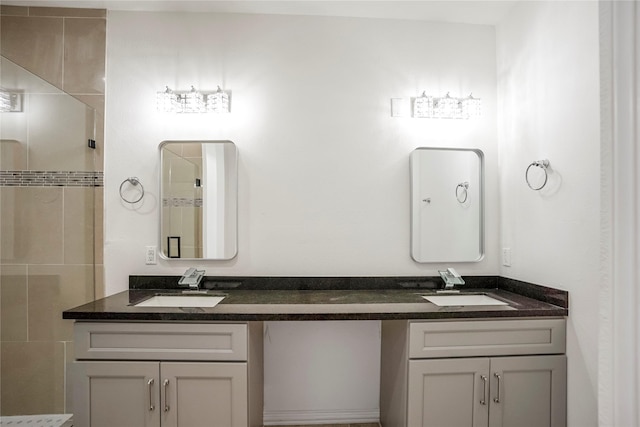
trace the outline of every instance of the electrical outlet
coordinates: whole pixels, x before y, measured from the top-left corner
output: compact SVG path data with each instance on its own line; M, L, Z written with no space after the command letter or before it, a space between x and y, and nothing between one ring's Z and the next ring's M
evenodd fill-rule
M153 265L157 264L157 247L155 246L146 246L145 259L145 264L148 265Z
M512 266L511 265L511 249L509 248L503 248L502 251L502 265L508 267Z

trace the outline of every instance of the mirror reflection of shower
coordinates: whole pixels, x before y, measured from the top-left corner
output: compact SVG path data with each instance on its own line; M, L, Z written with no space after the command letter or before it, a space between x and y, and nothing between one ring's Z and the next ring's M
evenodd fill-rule
M160 242L161 254L168 259L180 258L187 259L232 259L237 253L237 149L231 141L165 141L160 145L161 161L161 196L162 200Z
M186 147L182 145L172 144L167 144L163 153L162 170L163 181L162 186L163 192L162 203L164 215L163 220L163 232L167 232L162 252L169 258L202 258L203 249L202 228L202 155L201 144L193 144Z

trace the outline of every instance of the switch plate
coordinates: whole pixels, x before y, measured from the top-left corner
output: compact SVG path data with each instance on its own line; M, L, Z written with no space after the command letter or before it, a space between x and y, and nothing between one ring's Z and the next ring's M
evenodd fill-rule
M391 98L391 117L408 117L409 103L406 99L400 98Z
M156 265L157 263L157 247L155 246L146 246L145 259L145 264L148 265Z
M503 248L502 251L502 265L508 267L512 266L511 265L511 249L509 248Z

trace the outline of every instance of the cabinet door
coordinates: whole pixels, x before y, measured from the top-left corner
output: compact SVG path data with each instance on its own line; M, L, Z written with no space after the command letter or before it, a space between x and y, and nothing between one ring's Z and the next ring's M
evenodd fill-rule
M412 360L409 363L408 404L408 413L407 425L413 427L428 427L432 426L445 427L486 427L488 423L489 382L490 358L464 358L462 359L446 359Z
M77 426L94 427L160 427L159 388L159 362L75 362L73 368L73 378L74 420Z
M162 427L246 427L248 423L247 363L192 363L162 362L161 366L162 396Z
M555 356L544 356L491 358L491 386L490 427L562 427L566 425L566 356L562 355Z

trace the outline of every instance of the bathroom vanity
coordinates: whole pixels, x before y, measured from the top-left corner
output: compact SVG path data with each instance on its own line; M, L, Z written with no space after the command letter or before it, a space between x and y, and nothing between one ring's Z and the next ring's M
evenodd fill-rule
M75 319L75 361L68 380L73 384L74 420L80 426L262 426L263 396L262 321L286 320L382 320L380 415L383 427L440 425L501 426L537 425L558 427L566 425L566 385L565 318L568 313L568 295L562 291L496 277L468 278L463 294L483 295L498 301L501 305L437 305L424 298L436 294L437 278L205 278L206 294L225 297L216 307L144 307L135 305L159 294L180 295L182 291L174 288L177 279L136 276L130 280L130 290L63 312L64 319Z
M566 383L565 318L537 319L492 320L486 319L436 322L422 321L387 321L382 323L381 392L381 422L383 426L562 426L566 425Z
M79 322L74 326L75 354L76 361L73 366L74 421L82 426L193 426L216 425L233 427L262 425L262 326L260 322L243 323Z

